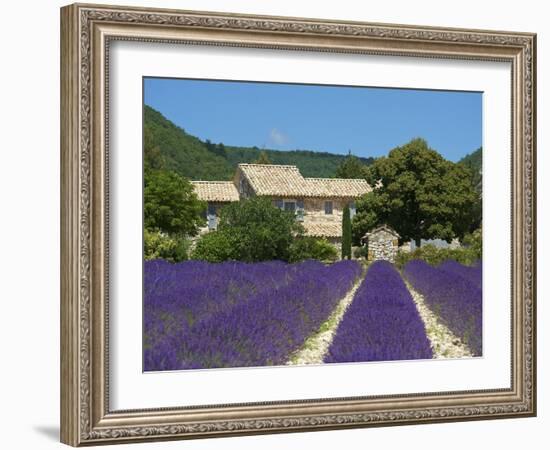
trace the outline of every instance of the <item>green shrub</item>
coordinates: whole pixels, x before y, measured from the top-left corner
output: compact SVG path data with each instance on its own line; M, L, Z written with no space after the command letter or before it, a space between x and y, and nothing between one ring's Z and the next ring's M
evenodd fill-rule
M463 247L455 249L445 248L438 248L430 244L428 244L409 252L398 251L395 263L400 269L409 261L416 259L420 259L425 261L432 266L436 266L448 259L454 260L465 265L471 265L480 259L475 249L467 247Z
M239 259L239 245L238 238L230 233L221 231L213 231L204 235L199 239L195 248L191 254L191 259L205 260L213 263Z
M464 237L462 244L473 252L477 255L477 259L482 259L482 228L478 228L478 229L469 234Z
M185 237L178 235L172 235L164 233L158 230L150 230L146 228L144 231L144 259L148 260L155 259L164 259L173 262L178 262L188 259L189 242Z
M363 258L367 259L368 255L368 247L367 245L363 245L363 246L355 248L354 253L354 258Z
M289 253L290 253L289 262L297 262L309 259L314 259L326 262L332 262L336 260L338 256L337 250L334 246L324 239L319 239L309 236L297 237L290 246Z

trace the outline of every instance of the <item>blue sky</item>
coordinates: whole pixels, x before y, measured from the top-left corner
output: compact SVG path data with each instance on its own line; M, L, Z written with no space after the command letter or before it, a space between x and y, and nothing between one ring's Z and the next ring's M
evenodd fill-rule
M482 94L478 92L437 91L423 90L265 83L150 78L144 78L144 101L187 132L204 140L238 146L253 146L284 150L303 149L345 154L349 151L358 156L384 156L391 149L404 144L416 137L422 137L448 160L456 161L480 147L482 143Z

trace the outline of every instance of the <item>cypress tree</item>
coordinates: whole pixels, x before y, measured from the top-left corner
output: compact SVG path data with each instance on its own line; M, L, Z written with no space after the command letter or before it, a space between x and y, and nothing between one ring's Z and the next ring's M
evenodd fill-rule
M343 210L342 227L342 259L351 259L351 227L350 210L348 205L346 205Z

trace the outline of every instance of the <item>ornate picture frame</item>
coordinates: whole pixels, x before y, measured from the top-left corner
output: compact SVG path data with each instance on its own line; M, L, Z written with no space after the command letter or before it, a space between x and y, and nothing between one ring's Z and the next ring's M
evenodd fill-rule
M74 446L168 439L183 439L283 432L294 432L361 427L534 416L536 412L536 115L536 35L529 33L441 28L234 14L75 4L61 8L61 442ZM129 410L113 410L110 406L109 369L109 135L109 69L110 46L114 41L128 41L301 51L413 57L471 61L501 61L511 64L511 200L511 384L509 388L371 396L320 399L248 402L202 406Z

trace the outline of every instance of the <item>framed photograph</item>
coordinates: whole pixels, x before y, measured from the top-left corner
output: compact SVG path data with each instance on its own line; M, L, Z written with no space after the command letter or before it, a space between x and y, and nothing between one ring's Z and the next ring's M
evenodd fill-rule
M61 441L72 446L130 442L530 416L536 415L535 280L536 275L535 144L536 35L529 33L441 28L218 13L75 4L61 8L61 228Z

